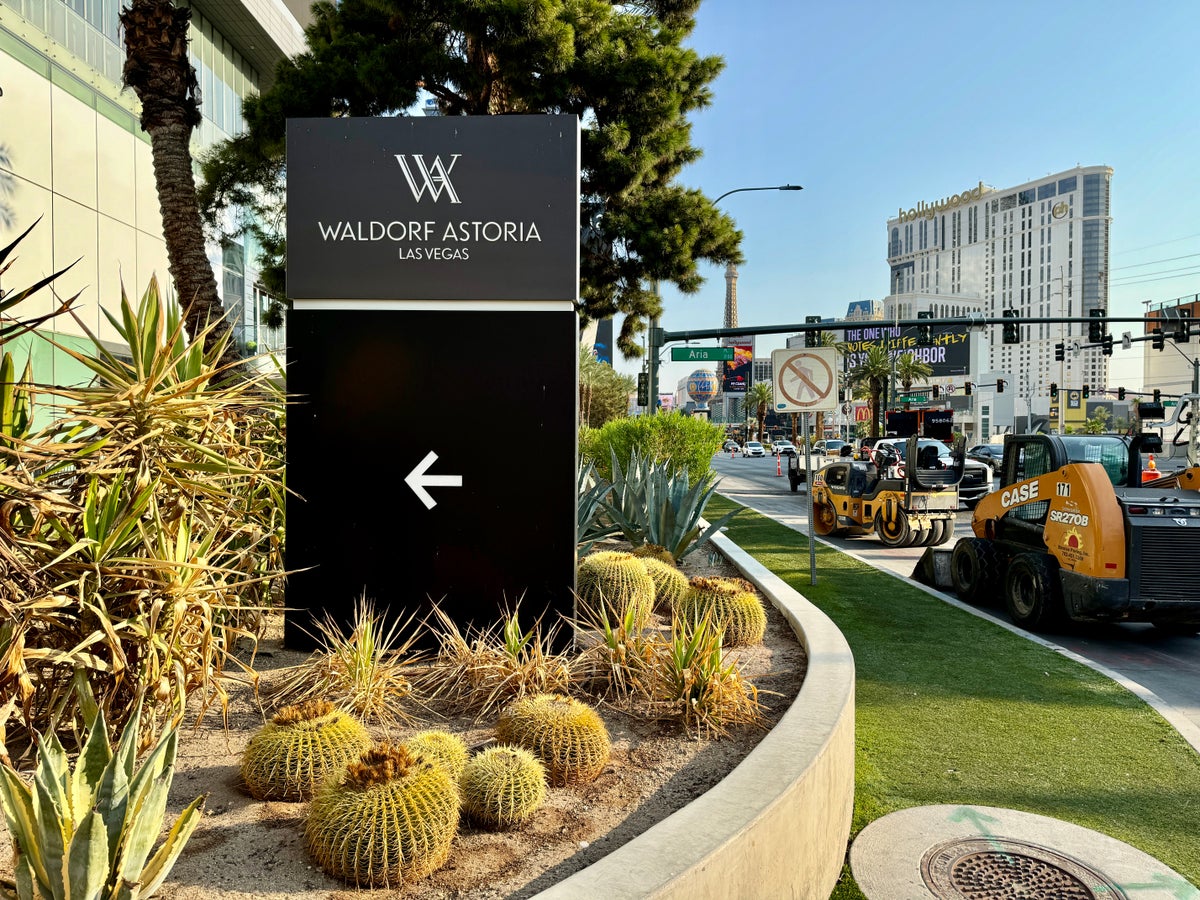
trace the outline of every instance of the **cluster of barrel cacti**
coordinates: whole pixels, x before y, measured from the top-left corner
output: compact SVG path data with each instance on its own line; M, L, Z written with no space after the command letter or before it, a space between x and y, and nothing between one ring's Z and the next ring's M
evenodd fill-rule
M242 756L242 776L248 791L257 799L311 802L304 828L305 845L315 861L329 874L360 887L394 888L432 873L447 861L462 813L483 828L510 828L527 822L545 802L548 782L557 785L590 781L597 777L609 760L610 740L602 719L592 707L562 695L544 694L517 701L504 711L496 731L501 742L473 756L459 735L437 730L422 731L400 744L373 743L360 722L323 700L284 708L251 738Z
M752 584L740 578L715 578L697 577L690 580L689 588L675 608L676 616L691 624L707 618L723 631L725 646L743 646L761 643L765 633L766 617L764 608Z

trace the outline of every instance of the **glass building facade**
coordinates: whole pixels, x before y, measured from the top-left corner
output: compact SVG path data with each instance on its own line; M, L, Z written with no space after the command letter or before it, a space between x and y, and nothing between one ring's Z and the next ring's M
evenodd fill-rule
M80 323L61 315L48 326L60 344L87 347L84 328L118 348L117 337L101 310L117 308L123 288L131 296L141 295L153 275L169 291L169 275L148 137L140 130L137 97L119 83L124 62L118 0L0 0L0 122L0 245L7 244L36 221L0 288L23 287L74 263L54 284L58 297L80 294L75 306ZM201 88L203 121L192 136L193 154L244 129L242 99L258 90L277 61L304 49L301 26L280 0L240 0L206 9L193 5L189 50ZM258 323L266 299L256 287L255 248L237 241L208 248L220 292L241 346L263 350L272 343ZM34 360L36 381L67 386L89 377L86 371L36 337L27 336L17 345L19 366L27 353ZM18 309L22 318L50 311L53 297L45 290ZM244 47L225 36L227 29L241 36L253 34ZM273 335L282 349L283 335ZM227 24L218 15L233 16Z

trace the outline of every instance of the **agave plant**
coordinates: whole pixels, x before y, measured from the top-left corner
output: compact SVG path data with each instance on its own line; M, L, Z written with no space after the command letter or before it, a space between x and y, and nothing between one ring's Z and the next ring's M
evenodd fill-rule
M698 547L728 522L739 510L734 510L703 529L702 523L704 510L718 483L711 472L692 487L686 471L673 472L668 462L657 463L634 450L627 468L622 469L614 452L612 461L614 476L613 489L605 507L627 541L637 546L647 543L665 547L675 560L679 560Z
M136 768L140 712L135 709L114 752L110 746L102 713L98 714L73 771L62 745L54 735L39 740L38 760L32 787L7 765L0 765L0 802L15 849L15 882L0 885L0 893L21 900L85 900L136 900L153 895L164 881L201 818L204 797L199 797L186 807L152 857L151 852L161 830L176 759L177 742L175 725L166 730L141 767Z
M580 465L577 475L577 541L579 552L585 555L596 542L616 534L621 530L601 515L604 509L604 501L611 490L611 485L597 477L595 465L589 461Z

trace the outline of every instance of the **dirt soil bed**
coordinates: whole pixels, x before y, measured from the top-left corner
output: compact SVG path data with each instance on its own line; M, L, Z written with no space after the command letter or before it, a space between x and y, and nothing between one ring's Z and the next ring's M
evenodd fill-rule
M204 818L159 895L170 900L228 897L286 898L301 894L325 897L487 898L529 897L594 862L685 805L717 783L743 759L795 699L807 664L804 652L782 616L767 602L768 626L763 646L735 651L758 688L766 713L765 729L743 729L724 739L697 739L668 724L647 722L601 707L613 744L612 760L600 776L589 785L549 789L546 803L525 827L498 833L475 828L464 818L448 864L427 878L398 890L359 891L325 875L305 854L302 833L307 804L253 801L239 786L239 755L252 733L265 722L265 714L249 687L233 691L227 732L211 713L198 729L183 730L169 813L173 816L198 794L208 793ZM278 637L263 640L254 666L268 683L272 670L301 663L306 654L282 649ZM423 723L419 727L441 727L460 733L471 747L493 740L492 722L462 718ZM689 575L737 574L728 563L705 547L685 557L683 568ZM0 871L11 870L6 834L0 837ZM416 728L392 733L392 740L402 740Z

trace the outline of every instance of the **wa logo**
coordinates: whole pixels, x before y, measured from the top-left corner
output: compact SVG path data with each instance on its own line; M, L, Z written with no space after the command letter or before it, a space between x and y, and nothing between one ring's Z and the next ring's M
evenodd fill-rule
M434 202L438 202L445 193L453 205L461 203L449 176L461 154L455 154L450 157L448 166L443 162L440 156L434 156L431 162L426 162L424 154L396 154L395 156L403 172L414 199L419 203L427 192Z

